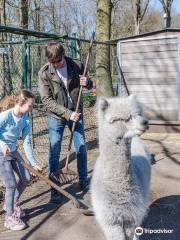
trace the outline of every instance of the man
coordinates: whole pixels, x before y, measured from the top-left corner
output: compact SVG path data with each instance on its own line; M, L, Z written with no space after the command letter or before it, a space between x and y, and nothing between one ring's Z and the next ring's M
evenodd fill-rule
M59 168L59 161L63 134L66 124L71 130L73 122L76 122L73 138L77 156L77 166L79 178L79 185L82 191L88 186L87 173L87 154L85 140L83 118L82 112L83 108L82 99L80 103L79 113L75 112L80 86L86 87L87 89L91 89L93 85L92 81L86 77L82 76L84 68L82 63L78 60L74 60L66 56L63 46L56 42L52 42L47 45L45 49L45 53L48 60L48 63L41 68L39 72L39 90L43 103L47 109L48 117L48 121L49 139L50 145L48 165L49 171L49 175ZM60 200L60 194L55 190L51 188L51 202L58 203Z

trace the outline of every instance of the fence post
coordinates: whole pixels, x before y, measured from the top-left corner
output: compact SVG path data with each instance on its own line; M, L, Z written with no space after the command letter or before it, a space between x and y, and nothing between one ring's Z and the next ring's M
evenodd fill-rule
M177 55L178 63L178 71L176 79L177 89L178 104L178 120L180 120L180 37L177 37L177 43L178 57Z
M25 41L23 42L22 55L23 71L22 88L26 89L31 90L31 68L30 51L30 44L29 44ZM29 113L29 116L31 120L31 139L33 148L34 148L34 144L33 127L34 129L33 122L33 114L31 113Z
M22 63L23 69L22 84L22 88L25 88L26 90L27 86L27 71L28 67L27 58L27 43L24 41L22 45Z
M31 90L31 86L32 88L31 83L31 63L30 48L30 44L27 44L27 52L26 50L27 54L27 87L30 91Z
M71 40L70 49L70 57L73 58L77 58L77 40ZM73 33L72 35L75 39L76 37L76 33Z

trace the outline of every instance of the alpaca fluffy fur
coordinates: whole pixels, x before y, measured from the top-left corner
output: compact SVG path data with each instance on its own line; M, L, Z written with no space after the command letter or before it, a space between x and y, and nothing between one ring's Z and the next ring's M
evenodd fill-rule
M100 99L98 106L99 138L99 147L100 153L95 165L92 179L91 188L92 203L96 219L103 231L107 240L128 240L137 239L137 237L134 233L136 227L140 226L148 208L151 163L150 162L151 157L143 143L137 135L142 134L148 127L148 122L142 115L142 110L139 104L133 96L125 98L106 98Z

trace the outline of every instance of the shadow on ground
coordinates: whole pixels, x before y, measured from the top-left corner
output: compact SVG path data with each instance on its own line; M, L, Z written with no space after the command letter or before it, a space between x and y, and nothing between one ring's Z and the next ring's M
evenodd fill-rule
M55 214L57 214L58 209L59 209L63 206L68 202L70 201L68 198L62 195L61 196L61 200L60 204L53 204L49 202L44 204L44 203L39 205L35 207L32 207L29 209L24 210L26 211L27 217L23 220L27 223L28 223L30 219L36 218L36 217L45 213L47 213L45 217L42 217L40 221L27 231L21 238L21 240L29 239L37 230ZM84 196L86 193L86 191L80 191L77 183L73 183L65 188L66 191L71 194L78 199L80 204L81 208L86 209L89 207L83 201ZM32 197L22 202L23 203L27 202L32 201L36 198L37 198L49 192L49 190L44 192L43 192ZM73 204L71 201L72 205L72 207L77 213L79 212L80 213Z
M178 240L180 237L180 196L178 195L174 195L165 197L158 199L151 204L150 209L148 215L144 221L143 226L144 232L142 236L141 234L140 240ZM145 233L146 229L151 230L155 230L155 233ZM159 232L162 231L164 232Z

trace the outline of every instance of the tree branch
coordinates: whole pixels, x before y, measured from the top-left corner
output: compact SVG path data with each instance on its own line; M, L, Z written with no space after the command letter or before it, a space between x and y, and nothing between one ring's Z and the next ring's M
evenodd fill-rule
M167 13L167 8L166 4L164 0L159 0L163 7L164 12Z
M140 20L141 22L146 12L147 8L149 4L149 1L151 0L148 0L146 4L142 15L141 16Z

